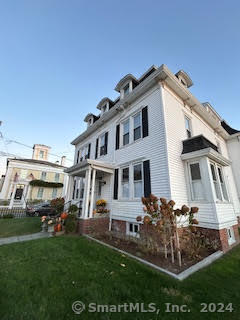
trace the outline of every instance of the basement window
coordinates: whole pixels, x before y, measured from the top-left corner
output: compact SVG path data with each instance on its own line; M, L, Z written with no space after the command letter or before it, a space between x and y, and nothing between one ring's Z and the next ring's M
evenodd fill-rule
M230 246L232 244L235 243L236 239L235 241L235 237L233 227L228 227L230 228L227 228L228 242Z
M135 237L139 237L139 224L133 223L128 223L127 226L127 235Z

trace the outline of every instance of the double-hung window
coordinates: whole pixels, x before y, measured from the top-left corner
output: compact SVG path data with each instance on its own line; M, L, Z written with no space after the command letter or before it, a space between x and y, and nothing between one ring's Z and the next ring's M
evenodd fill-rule
M192 136L191 124L191 120L186 116L185 117L185 126L187 138L191 138Z
M102 135L100 138L100 156L105 155L105 135Z
M127 84L124 88L123 87L124 97L128 95L130 90L129 84Z
M190 166L190 170L191 186L192 196L192 200L204 200L204 193L202 179L201 174L200 165L197 161L197 163L191 163Z
M129 167L127 167L122 169L122 198L129 198Z
M55 173L55 182L59 182L60 176L60 174L59 173Z
M39 187L38 190L37 197L38 199L42 199L43 195L44 188L43 187Z
M129 119L123 123L123 145L125 145L129 144L129 137L130 125L130 121Z
M134 186L134 198L141 198L143 195L143 176L142 163L141 163L133 166L133 170Z
M141 125L141 113L136 114L133 118L134 126L134 141L135 141L141 138L141 130L142 132Z
M211 166L211 170L214 187L215 193L217 200L223 201L229 201L229 199L228 195L225 181L222 169L223 168L219 166L212 163L209 165Z
M217 200L223 201L222 200L222 195L220 189L218 178L217 174L216 167L215 165L211 163L211 171L214 187L215 193Z
M220 183L220 187L222 192L223 197L225 201L229 201L229 199L226 186L223 174L222 168L219 165L218 168L218 174Z
M46 179L47 172L46 174L46 172L42 172L41 175L41 180L45 181Z
M57 196L57 190L58 192L57 188L53 188L52 193L52 199L55 199Z

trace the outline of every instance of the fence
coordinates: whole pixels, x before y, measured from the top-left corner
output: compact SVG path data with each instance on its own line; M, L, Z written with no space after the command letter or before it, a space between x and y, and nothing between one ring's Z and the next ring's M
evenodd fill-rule
M2 218L7 215L11 214L12 215L16 218L21 218L26 217L26 209L20 208L14 208L10 209L7 207L3 208L5 207L0 207L0 218Z

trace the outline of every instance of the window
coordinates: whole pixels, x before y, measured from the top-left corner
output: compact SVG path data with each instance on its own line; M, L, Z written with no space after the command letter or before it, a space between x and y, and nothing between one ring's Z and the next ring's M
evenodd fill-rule
M139 113L136 115L135 115L133 119L134 119L134 141L135 141L141 138L141 114Z
M107 111L107 105L106 104L103 106L102 107L101 109L103 114L104 113Z
M88 150L89 146L88 145L84 147L84 158L87 159L88 159Z
M105 135L102 135L100 138L100 156L104 155L105 153Z
M128 223L127 232L128 235L136 237L139 236L139 224L133 223Z
M59 173L55 173L55 182L59 182L60 176L60 174Z
M134 165L133 169L134 173L134 198L141 198L143 195L143 179L142 168L142 164L136 164L138 165Z
M123 145L125 145L129 144L129 127L130 129L129 125L130 123L129 118L127 121L123 123Z
M41 180L44 180L45 182L47 174L46 172L42 172L41 175Z
M191 120L187 117L185 115L185 126L186 130L187 138L191 138L192 137L191 124Z
M215 194L216 198L221 201L222 201L222 197L219 184L218 178L215 165L213 164L209 165L211 166L211 172L214 186Z
M124 97L129 94L129 88L130 90L129 85L128 83L123 89L124 95Z
M129 198L129 168L127 167L128 168L123 168L122 171L122 197L125 198Z
M211 163L210 166L211 166L211 170L214 187L216 198L221 201L223 200L225 201L229 201L228 193L227 190L224 178L222 167L218 166L215 164Z
M57 188L53 188L52 193L52 199L58 198L57 197Z
M22 179L26 179L27 178L28 170L26 170L22 169L20 173L20 178Z
M202 200L205 198L204 195L200 168L200 164L198 163L192 163L191 165L190 163L190 168L191 186L192 196L192 200Z
M44 151L42 150L40 150L39 154L39 158L42 159L44 158Z
M229 201L228 195L225 182L224 179L222 169L221 167L218 167L218 172L220 184L221 189L224 200Z
M234 231L232 227L228 227L230 228L227 228L228 240L229 245L233 244L235 242L235 238Z
M43 187L39 187L41 188L38 188L37 198L40 199L42 199L43 195L44 188Z

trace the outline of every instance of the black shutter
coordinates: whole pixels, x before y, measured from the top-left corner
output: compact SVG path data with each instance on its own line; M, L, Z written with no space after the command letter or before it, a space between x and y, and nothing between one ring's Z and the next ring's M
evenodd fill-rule
M116 144L115 149L118 150L120 145L120 126L119 123L116 127Z
M73 192L72 199L76 198L75 197L76 181L75 179L74 181Z
M80 153L78 149L77 156L76 164L78 164L79 160L79 153Z
M99 158L98 157L98 148L99 140L97 137L96 141L95 154L95 159Z
M114 192L113 199L116 200L118 199L118 187L119 173L119 169L115 169L114 178Z
M148 108L147 106L143 108L142 111L142 132L143 138L148 136L149 132L148 121Z
M151 193L151 183L150 166L150 161L148 160L143 162L144 176L144 196L148 198Z
M105 141L104 152L105 150L104 154L106 155L108 151L108 132L106 132L105 135Z
M87 158L90 159L91 147L91 143L89 143L88 148L88 153Z

